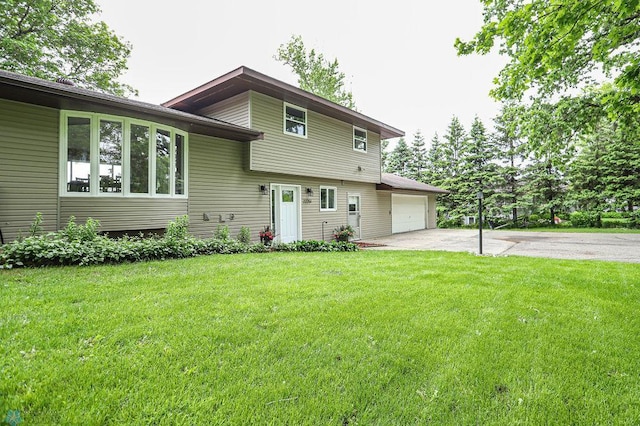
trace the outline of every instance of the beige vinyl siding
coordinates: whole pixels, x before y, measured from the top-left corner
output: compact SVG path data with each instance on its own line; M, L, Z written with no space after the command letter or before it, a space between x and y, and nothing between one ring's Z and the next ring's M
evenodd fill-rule
M56 230L57 222L58 147L58 137L59 115L57 110L4 100L0 100L0 226L6 243L21 235L26 235L37 212L41 212L44 220L43 228L46 232Z
M307 111L307 138L290 135L283 133L283 101L259 93L251 92L251 127L264 132L264 140L251 142L251 170L296 175L338 179L351 181L376 183L380 181L380 138L378 134L368 131L367 153L353 151L353 125L322 115L310 110Z
M252 240L257 241L259 231L265 226L270 224L270 195L262 195L259 190L259 185L284 184L301 186L302 239L322 239L322 222L327 221L325 225L325 239L330 240L334 228L347 223L347 193L360 194L362 206L362 238L370 238L391 234L391 193L377 191L372 183L353 182L262 172L246 172L243 168L248 151L248 146L242 143L192 134L190 138L189 214L190 218L190 229L193 234L202 237L210 237L219 225L228 226L232 237L236 237L242 226L250 228ZM320 186L332 186L337 188L337 212L320 212ZM306 187L313 189L313 196L306 197ZM204 220L204 212L209 216L209 221Z
M269 225L270 209L269 195L262 195L259 190L259 184L270 184L264 177L245 172L244 166L248 152L249 144L192 134L190 138L189 162L190 166L189 177L189 203L190 229L196 235L203 237L211 237L219 225L227 225L233 237L237 235L242 225L250 227L254 240L258 238L257 234L262 227ZM211 217L209 221L204 220L205 213ZM221 215L224 222L219 221Z
M246 127L250 127L250 111L249 92L245 92L230 98L222 101L202 109L196 112L198 114Z
M100 231L135 231L151 229L164 229L169 221L173 220L178 216L187 215L187 199L138 198L122 197L62 197L60 201L61 223L62 228L71 216L75 216L77 223L84 223L88 217L101 221Z

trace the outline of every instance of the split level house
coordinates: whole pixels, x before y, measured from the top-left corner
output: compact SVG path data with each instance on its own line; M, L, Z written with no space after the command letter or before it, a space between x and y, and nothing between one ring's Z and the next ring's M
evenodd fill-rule
M435 226L436 196L446 191L415 181L381 173L381 140L404 136L403 131L243 66L160 105L155 105L93 91L66 84L0 71L0 229L5 243L27 233L36 213L42 213L44 231L62 229L73 215L79 224L90 217L100 221L102 231L113 233L163 230L169 221L188 214L192 234L210 238L220 225L228 226L232 237L244 226L249 228L255 241L263 227L271 226L278 241L286 242L305 239L331 239L334 228L348 224L354 228L356 240L376 237Z

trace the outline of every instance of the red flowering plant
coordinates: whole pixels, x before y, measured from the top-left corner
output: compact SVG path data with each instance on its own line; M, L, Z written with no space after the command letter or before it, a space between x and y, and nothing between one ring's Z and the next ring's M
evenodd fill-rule
M350 237L354 236L354 231L352 227L349 225L342 225L339 227L334 229L333 235L337 242L338 241L348 242Z
M259 236L261 241L264 245L270 245L272 240L274 239L274 235L270 228L270 226L266 226L263 230L259 232Z

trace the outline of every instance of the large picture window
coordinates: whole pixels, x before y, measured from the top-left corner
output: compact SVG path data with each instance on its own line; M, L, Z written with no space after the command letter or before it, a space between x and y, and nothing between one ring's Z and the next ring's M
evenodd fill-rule
M144 122L127 118L79 112L63 111L61 118L61 194L71 196L81 195L182 197L186 195L187 182L187 135L179 130L149 122Z
M306 138L307 136L307 111L304 109L290 104L284 103L284 133Z

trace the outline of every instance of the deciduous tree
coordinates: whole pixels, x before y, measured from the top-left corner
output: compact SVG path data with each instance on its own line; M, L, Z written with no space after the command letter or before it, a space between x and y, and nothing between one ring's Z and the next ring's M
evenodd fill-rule
M486 54L498 43L500 53L508 57L509 61L496 79L496 85L492 93L497 99L522 99L525 93L532 93L539 98L548 99L554 95L570 94L575 88L593 86L600 78L600 74L614 83L609 94L601 99L605 107L616 114L637 113L640 109L640 58L637 51L640 38L640 2L636 0L559 0L555 1L539 0L482 0L484 23L475 36L469 41L456 40L455 45L460 55L475 53Z
M135 90L117 80L127 68L126 64L132 47L111 31L104 22L93 20L100 10L93 0L3 0L0 4L0 68L11 71L50 80L65 78L79 86L119 95L135 94Z
M274 59L289 65L298 77L298 83L300 88L351 109L357 109L351 91L345 90L345 74L339 70L339 64L337 59L330 61L326 59L322 53L317 53L314 48L308 52L300 35L293 35L287 43L280 45Z

